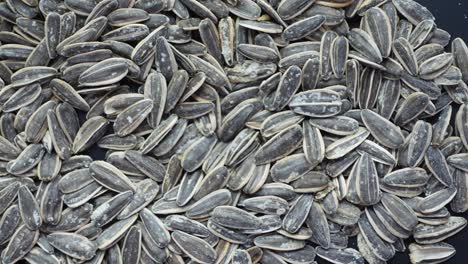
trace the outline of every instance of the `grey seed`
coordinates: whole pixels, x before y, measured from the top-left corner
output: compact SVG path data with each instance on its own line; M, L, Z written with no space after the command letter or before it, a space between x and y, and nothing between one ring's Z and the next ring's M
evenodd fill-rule
M411 231L416 225L418 221L415 214L413 210L400 199L396 196L391 194L383 194L382 199L382 203L385 208L396 222L402 227L406 230Z
M375 204L379 201L381 197L381 193L379 189L379 181L375 165L370 156L364 153L358 161L357 161L359 172L357 179L356 179L358 183L356 187L356 191L361 203L366 205Z
M322 15L316 15L299 21L292 24L285 28L282 34L282 38L286 41L298 40L309 35L321 27L325 23L326 17Z
M208 137L202 137L194 142L184 151L181 162L182 162L182 167L186 170L190 172L194 171L201 166L211 150L214 146L216 144L217 140L216 136L213 135Z
M227 168L223 166L219 166L221 167L214 168L206 174L201 183L199 189L193 197L193 199L198 200L199 200L211 193L217 190L222 189L227 182L229 174Z
M319 129L312 126L311 122L303 122L303 132L304 136L303 147L305 158L312 164L316 164L321 162L325 156L325 144Z
M329 248L331 249L325 249L321 247L317 247L316 250L317 255L322 258L326 260L336 264L353 263L359 264L364 263L364 259L359 251L356 250L352 248L338 249Z
M291 19L299 15L304 12L307 8L311 6L314 2L310 1L298 0L293 0L295 1L282 2L281 1L277 8L279 16L283 19L287 20Z
M301 177L307 172L313 169L317 163L309 163L304 154L295 154L286 157L278 161L272 166L270 171L272 179L277 182L283 182L288 183L292 181L296 180Z
M30 142L36 143L40 141L43 137L46 131L47 127L47 116L48 110L53 109L56 105L56 103L52 101L49 101L40 106L29 118L25 126L25 130L26 140Z
M250 44L241 44L237 46L237 51L244 56L250 59L254 60L258 62L276 62L279 58L277 53L274 49L267 47L258 45Z
M333 49L332 51L334 39L335 40L338 36L336 32L330 31L326 31L321 38L320 51L321 73L322 79L327 80L329 80L333 73L332 70L331 56L333 56Z
M443 208L447 204L451 202L451 201L455 196L457 192L457 188L453 187L448 187L450 188L443 189L432 194L428 196L427 196L418 203L418 207L420 212L426 214L434 213L435 212Z
M89 119L85 122L82 125L79 129L72 145L72 152L77 153L81 152L85 150L95 143L103 136L106 131L109 124L108 120L100 116L96 116Z
M173 109L177 104L177 103L183 94L187 85L189 76L185 70L179 70L174 73L174 74L167 87L167 94L166 103L164 107L164 112L167 113Z
M302 13L300 17L308 17L316 15L324 15L326 18L325 25L330 26L335 26L341 23L342 23L345 18L345 12L343 9L330 7L325 5L312 5L303 13Z
M335 141L331 145L327 146L325 154L328 159L337 159L342 157L354 149L358 146L369 136L370 132L363 128L359 128L355 133L347 136Z
M26 13L24 17L20 17L16 19L16 24L18 28L17 30L28 34L33 39L37 40L41 40L45 35L44 22L39 20L33 19L32 18L36 15L37 9L36 9L34 13L27 14ZM17 11L24 11L28 12L25 10L18 10L16 7ZM17 3L21 3L21 1L14 1Z
M87 86L99 86L112 84L117 82L121 80L129 71L127 62L123 59L119 58L112 58L101 61L79 75L79 81L80 85Z
M399 108L394 118L395 124L402 126L407 124L413 120L421 113L424 111L429 103L429 97L425 93L419 92L415 92L406 98Z
M208 243L201 239L189 234L179 231L174 231L172 234L172 238L174 241L180 248L184 253L188 255L191 259L200 263L213 263L216 259L216 252Z
M136 8L120 8L113 11L107 15L108 20L110 25L117 27L125 26L125 25L138 23L146 20L149 18L148 13L144 10Z
M41 66L34 66L30 67L26 67L16 71L16 72L11 75L11 79L12 83L15 87L27 85L36 82L40 83L45 81L55 76L57 72L57 70L53 68L49 67Z
M320 191L326 188L329 182L328 178L324 173L315 171L311 171L303 175L298 179L296 181L292 182L291 186L293 187L295 192L299 193L303 193L314 192Z
M39 247L35 247L29 251L29 253L23 258L29 263L34 264L47 263L54 264L58 264L60 263L59 259L55 256L50 254Z
M100 148L116 150L122 150L133 149L140 143L139 140L142 139L132 134L124 137L119 137L118 135L114 134L110 134L101 138L97 143L97 144Z
M62 173L67 173L73 170L75 170L88 167L92 160L89 156L85 155L76 155L65 161L63 161L60 171Z
M95 208L91 216L91 220L93 224L97 227L101 227L105 225L114 219L123 209L127 205L130 200L132 196L132 192L128 191L119 194L111 198L99 206Z
M445 239L452 236L457 233L465 227L467 223L465 219L461 217L451 216L448 222L444 224L435 226L422 224L418 224L414 230L414 237L417 243L422 244L431 244L435 243L440 242Z
M44 147L39 144L31 144L22 151L16 159L9 162L6 168L8 172L14 175L19 175L29 171L33 168L39 163L43 156L45 152Z
M265 235L257 236L254 240L255 245L261 248L265 249L269 249L277 251L291 251L303 248L305 246L305 242L304 241L296 240L277 234L269 234Z
M323 210L317 202L313 202L310 209L308 216L306 220L307 226L311 229L315 239L320 246L327 248L330 246L330 232L326 216Z
M416 122L412 132L407 138L404 145L402 147L399 152L399 158L398 163L404 166L416 167L420 164L425 155L426 151L430 144L432 137L432 129L431 125L421 120Z
M373 62L378 63L382 62L382 55L379 48L370 35L366 31L359 29L354 28L348 34L349 44L357 51L364 56L369 59Z
M241 18L252 20L255 20L259 18L262 10L260 8L256 3L256 2L249 0L237 0L237 2L234 6L229 3L225 4L229 9L230 12L237 16Z
M364 238L372 253L378 258L385 261L390 259L394 256L395 252L394 248L391 244L387 242L382 240L375 231L369 221L366 215L363 214L359 220L358 224L363 238Z
M331 57L330 55L332 69L334 74L336 78L340 79L344 76L345 70L349 49L348 40L344 37L340 36L342 37L334 38L336 39L332 42L331 51Z
M422 245L415 243L410 244L408 248L409 248L409 256L412 263L422 263L426 261L443 261L447 260L453 256L456 251L454 247L449 244L442 242L438 243L427 245Z
M36 230L40 227L42 223L42 219L41 219L39 206L36 199L27 187L23 185L19 187L18 192L18 203L21 216L24 223L28 228L32 230Z
M141 228L138 226L132 226L128 231L125 237L124 242L122 248L122 258L123 256L122 262L124 263L135 264L139 263L140 259L142 240L142 235Z
M105 261L108 262L119 264L123 264L123 258L121 250L119 245L117 244L113 246L106 250ZM143 255L145 255L144 250L141 250L141 252L140 256L143 262Z
M428 146L425 156L425 161L426 165L431 172L439 181L441 183L446 186L451 186L453 182L452 174L447 163L445 158L442 153L438 148L432 146Z
M133 224L137 220L138 216L136 215L126 219L118 221L114 223L105 229L103 231L100 235L96 238L95 243L98 249L104 250L109 248L119 240Z
M391 22L385 11L377 7L373 7L366 12L364 17L368 32L371 36L379 48L380 52L383 57L388 57L391 51L392 37L393 39L392 32L392 27Z
M396 163L396 160L393 154L391 153L385 148L378 144L374 142L369 140L365 140L357 149L357 152L361 154L366 153L370 156L372 160L379 163L392 166Z
M460 154L455 154L448 157L447 158L447 163L452 166L458 169L466 172L468 171L468 167L467 160L468 156L467 153L458 153Z
M403 144L404 140L403 136L399 128L381 116L374 112L367 109L361 110L361 116L363 121L367 128L375 139L385 146L394 149L399 147Z
M74 208L68 208L63 211L59 222L55 225L49 225L42 227L49 232L61 231L66 232L78 230L86 225L88 223L93 210L93 205L89 204L90 203L86 203L80 207ZM81 233L77 231L76 233L78 234Z
M159 161L152 157L145 155L138 151L132 150L126 150L125 153L125 158L132 164L140 171L145 175L154 180L158 182L162 182L164 177L165 171L165 167Z
M433 20L424 20L419 23L416 26L412 32L408 40L414 48L415 49L419 47L423 44L427 42L432 36L436 26Z
M153 180L147 179L140 182L136 185L136 190L134 195L133 195L128 203L118 215L117 219L121 220L127 218L136 213L143 208L149 204L155 198L159 191L159 187Z
M20 182L16 182L11 184L10 184L1 190L0 191L0 201L2 201L0 209L1 214L2 213L8 210L10 206L16 198L18 190L20 186Z
M281 252L277 251L273 254L275 254L279 256L285 261L287 261L293 263L313 263L310 261L313 261L316 255L316 251L315 250L312 246L306 245L304 248L293 251L287 251Z
M102 36L103 41L104 40L110 40L126 42L139 41L146 37L149 33L149 29L146 25L138 24L130 24L118 28L114 30L110 31Z
M466 121L468 118L468 104L463 104L459 109L456 115L455 124L457 130L459 134L464 146L467 147L468 145L468 127L466 123Z
M419 71L416 56L411 45L407 40L403 38L399 38L394 41L393 46L393 52L398 60L407 72L413 75L417 75Z
M309 214L309 212L313 202L312 196L308 195L302 195L296 199L291 206L283 219L282 226L285 230L291 233L297 232L302 225L306 220Z
M74 107L75 108L83 111L87 111L89 110L89 106L87 102L77 93L73 87L64 81L63 81L59 79L54 79L50 82L50 86L55 96L56 96L61 100L68 103Z
M390 232L383 222L381 221L375 212L376 211L372 208L369 207L365 209L365 211L366 217L368 222L372 227L376 234L384 241L390 243L394 243L396 242L398 238ZM368 226L363 226L364 228L368 228Z
M50 133L50 135L54 149L59 157L64 160L68 159L71 155L71 148L70 143L62 129L60 127L59 122L55 113L53 110L48 110L47 117L47 122Z
M369 109L373 108L378 98L379 91L381 87L382 79L382 73L377 70L373 70L369 68L365 68L362 73L361 78L361 87L357 90L357 94L356 94L359 105L362 109Z
M315 117L319 118L328 117L336 115L341 111L341 103L339 94L333 91L326 89L318 89L299 93L293 96L288 106L295 112L299 114L304 115L311 117Z
M342 225L349 226L356 224L358 222L361 212L359 208L350 203L346 201L341 201L336 212L327 216L327 219L331 221L332 222Z
M44 223L52 224L56 224L60 221L63 205L62 195L59 189L59 177L55 177L51 182L49 182L46 186L40 202L41 215Z
M437 44L427 44L422 46L415 50L415 54L418 62L420 64L425 61L433 57L444 53L444 49L441 45Z
M161 36L157 38L155 48L159 51L155 53L155 63L156 67L161 74L167 79L172 79L173 75L177 69L177 63L173 52L165 37Z
M63 253L74 258L82 260L88 260L94 257L96 251L96 247L94 243L87 238L83 236L71 233L61 232L55 232L47 236L47 238L51 245Z
M59 14L54 12L52 12L47 15L45 22L45 29L44 27L46 45L49 58L55 58L57 54L56 51L57 45L59 44L60 40L60 35L61 19Z
M189 60L190 60L197 69L202 72L205 73L206 77L206 82L216 87L229 87L230 85L225 72L219 69L205 60L192 55L188 55Z
M170 240L170 235L166 228L161 220L148 209L143 209L139 215L145 229L150 237L157 245L159 247L163 248L167 246Z
M303 137L301 126L295 125L285 129L269 140L261 147L255 155L255 164L259 165L274 161L286 156L296 149L302 141ZM273 155L271 154L276 153Z
M383 181L386 185L401 187L412 187L423 186L428 182L429 176L424 169L420 168L407 168L403 169L396 170L384 176Z
M6 210L2 213L2 217L0 220L0 244L5 244L13 235L16 230L16 229L20 223L21 219L19 208L17 205L12 205Z
M382 117L386 119L390 119L397 105L400 94L401 82L397 81L388 80L384 79L377 99L377 113Z
M20 88L14 93L10 96L8 100L4 103L3 107L3 111L6 112L12 112L22 108L34 102L40 95L42 90L40 85L36 84L32 84Z
M215 223L229 228L244 229L256 229L260 227L262 222L259 218L248 212L238 208L231 206L217 206L213 211L211 215L211 220Z
M320 119L314 119L316 118L309 119L309 123L313 126L325 132L338 135L348 135L353 134L357 131L359 127L359 123L355 120L351 118L343 116L338 116L334 117Z
M37 230L33 231L27 228L26 225L21 225L15 232L12 236L8 244L2 253L2 261L5 263L14 263L18 261L24 257L34 246L39 236L39 231Z
M167 95L167 88L166 81L163 75L159 73L153 73L148 75L144 87L144 95L153 100L153 107L149 115L148 122L152 127L156 127L160 122L164 111L164 107L166 103Z
M133 132L146 118L150 113L153 107L153 101L150 99L143 99L129 106L118 114L114 122L113 128L117 135L122 136L126 136Z
M182 18L187 18L190 16L187 9L189 9L193 12L200 17L205 17L209 18L214 21L212 22L217 22L217 18L213 12L203 4L198 2L199 1L187 0L180 0L180 2L176 0L173 9L174 13L175 13Z
M287 201L281 198L273 196L260 196L243 200L243 207L250 211L265 214L275 214L280 215L285 214L289 206L288 205Z
M353 165L355 161L359 158L359 153L355 151L352 151L341 158L334 160L333 160L327 164L326 169L327 174L331 176L332 177L336 177L346 170L352 165ZM365 141L359 146L361 146L367 141Z
M121 172L118 168L107 162L103 161L95 161L90 164L89 168L91 176L98 182L105 187L109 189L117 192L134 191L135 189L133 183L129 180L127 176Z
M90 174L89 169L87 168L82 168L84 169L79 169L71 171L64 175L59 181L59 188L62 193L71 193L77 191L86 186L94 181Z
M71 193L64 194L63 197L63 201L68 207L75 208L80 206L84 204L90 200L95 196L98 194L103 192L102 187L102 186L97 183L93 181L92 183L88 184L82 188L78 189L78 190ZM57 213L54 211L50 213ZM58 201L62 203L62 200Z
M468 48L465 43L461 38L457 38L453 40L451 49L454 56L454 64L459 67L462 72L463 78L463 79L466 83L467 79L466 77L465 77L467 73L466 69L466 65L468 65Z
M313 59L308 59L303 68L302 75L302 84L303 90L310 90L315 89L319 80L320 74L320 61L317 57ZM282 51L284 50L283 48Z
M303 120L303 117L298 115L291 111L282 111L284 112L279 112L272 115L266 118L262 123L261 128L261 132L264 137L271 137L292 125L299 123Z
M449 53L444 53L430 58L424 61L420 64L420 71L419 76L424 79L429 80L437 78L441 76L448 68L452 63L453 59L453 55Z
M197 202L190 206L186 213L187 217L195 219L204 217L210 213L214 209L220 206L225 205L231 202L231 194L229 190L223 189L219 189L219 190L212 192L199 200ZM153 209L154 212L154 206Z
M232 263L235 264L247 264L252 263L251 257L250 257L249 253L245 250L241 250L237 249L232 258Z
M398 11L407 19L412 23L415 25L424 20L435 20L434 16L431 13L428 9L415 1L411 0L395 0L397 1L393 1L393 3Z
M178 206L184 206L188 204L194 195L198 190L201 182L203 179L203 175L201 171L197 170L191 173L186 173L182 178L180 184L179 189L177 193L176 200Z
M131 54L132 59L137 65L141 65L148 60L150 56L152 56L154 52L153 50L156 45L158 37L164 35L166 30L165 26L163 25L155 29L147 36L138 43L133 50Z

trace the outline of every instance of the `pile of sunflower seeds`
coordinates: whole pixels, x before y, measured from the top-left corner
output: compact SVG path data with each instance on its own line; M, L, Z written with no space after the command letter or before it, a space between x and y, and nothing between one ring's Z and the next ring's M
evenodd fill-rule
M408 246L411 263L440 263L455 255L455 247L443 241L466 227L467 219L455 215L468 210L468 47L462 39L452 40L449 33L437 27L430 10L411 0L31 0L8 0L0 2L0 259L2 264L25 262L33 264L81 263L134 264L168 263L303 264L324 260L334 263L385 263ZM106 151L102 161L94 153L100 149Z

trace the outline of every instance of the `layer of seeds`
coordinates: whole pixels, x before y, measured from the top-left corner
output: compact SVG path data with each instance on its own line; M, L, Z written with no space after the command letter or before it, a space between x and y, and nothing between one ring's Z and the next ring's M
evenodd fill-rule
M448 31L438 28L431 11L413 0L41 0L7 0L0 3L0 263L62 264L69 263L141 264L164 263L302 264L328 261L335 264L385 263L408 249L411 263L441 263L452 257L457 250L445 241L468 225L461 213L468 211L468 47L461 38L452 40Z

